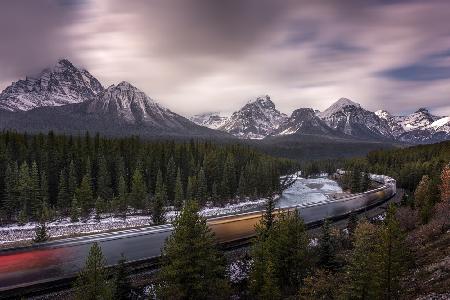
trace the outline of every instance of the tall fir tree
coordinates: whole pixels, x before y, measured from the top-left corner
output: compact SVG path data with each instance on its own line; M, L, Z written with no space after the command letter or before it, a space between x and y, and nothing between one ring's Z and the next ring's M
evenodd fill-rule
M126 259L122 253L117 265L115 269L114 280L114 300L124 300L131 299L131 295L132 289L131 282L129 278L129 272L126 265Z
M166 223L165 222L165 215L164 208L167 202L167 197L166 188L163 181L163 178L161 170L159 170L157 176L155 191L155 193L152 204L152 218L153 224L157 225Z
M181 178L181 172L180 168L178 168L175 185L174 198L174 204L175 208L179 210L182 208L184 200L183 184Z
M207 224L205 219L198 214L198 204L194 201L188 201L180 214L174 222L174 229L171 236L167 240L162 253L162 265L159 275L159 286L157 293L159 299L227 299L228 289L227 281L225 277L225 259L216 247L216 242L213 234Z
M424 224L428 223L432 213L433 204L432 201L430 189L430 179L428 175L424 175L422 178L415 191L414 196L415 205L419 208L420 213L422 222Z
M441 201L450 201L450 164L446 164L442 170L440 177L440 184L439 186Z
M81 209L81 215L86 218L89 214L91 208L92 209L94 205L94 201L91 183L90 177L87 173L83 178L79 188L77 188L75 192L75 196L77 200L77 202Z
M88 300L111 299L113 298L113 286L107 280L107 273L105 268L106 260L98 243L94 243L91 247L84 267L80 272L75 283L75 299L80 300Z
M173 156L171 156L167 164L166 169L166 181L165 179L166 184L167 194L168 200L170 205L174 204L175 192L175 188L177 172L177 167L175 162Z
M112 196L113 192L112 188L111 177L110 173L108 169L107 163L103 155L98 156L98 162L97 183L97 195L101 197L102 199L106 200L110 200Z
M198 174L197 179L198 177L197 192L197 196L196 198L200 205L204 205L207 201L208 197L208 193L207 182L203 168L201 168Z
M329 220L325 220L325 221L322 227L322 232L321 236L319 240L319 253L320 263L323 268L329 270L335 270L337 266L336 261L336 254L335 256L336 251L335 246L336 244L333 237L331 233L331 226Z
M400 283L405 274L408 269L408 263L412 257L408 251L408 248L405 241L405 235L400 228L399 224L395 217L395 208L392 203L388 208L387 214L383 224L380 230L380 238L378 242L378 248L375 252L378 257L377 271L380 271L381 283L381 291L380 298L389 299L398 299L402 293Z
M58 191L57 206L58 210L64 214L67 212L68 208L70 208L71 199L74 195L70 196L68 191L67 184L66 175L64 171L65 170L61 170L59 180Z
M140 168L136 168L133 174L132 179L131 191L129 195L130 202L133 207L137 209L141 209L144 208L145 201L147 197L147 190L146 188L144 179L142 174Z

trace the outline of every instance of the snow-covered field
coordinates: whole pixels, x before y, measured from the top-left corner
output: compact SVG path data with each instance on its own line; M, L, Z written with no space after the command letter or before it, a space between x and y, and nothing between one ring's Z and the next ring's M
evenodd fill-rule
M313 178L306 179L298 176L293 184L288 189L284 191L278 202L278 207L284 207L293 206L305 203L311 203L320 202L329 199L331 195L343 193L343 191L336 181L329 179L325 177Z

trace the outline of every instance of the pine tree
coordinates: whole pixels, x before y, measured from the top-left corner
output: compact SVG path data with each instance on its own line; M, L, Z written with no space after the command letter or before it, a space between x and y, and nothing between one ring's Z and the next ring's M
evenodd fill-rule
M222 196L229 199L234 197L234 195L236 191L236 175L234 162L234 158L232 154L229 154L225 162L223 172L222 182L221 184Z
M370 181L369 173L368 172L364 172L361 178L361 183L360 192L364 192L368 190L369 189Z
M433 204L432 202L430 190L430 180L428 175L424 175L421 180L415 191L414 195L415 205L419 208L421 216L422 223L424 224L428 223L432 213Z
M166 170L166 185L167 193L169 204L174 204L175 192L175 186L176 182L177 170L176 164L172 156L170 158L167 164Z
M163 249L162 264L159 276L159 287L157 291L158 298L163 299L208 299L212 297L216 299L226 298L227 294L227 282L225 276L225 262L224 258L216 248L214 235L208 227L205 219L198 215L198 206L195 201L188 201L180 214L174 222L174 229L171 236L167 240Z
M113 299L113 290L111 284L107 280L107 274L105 268L106 261L103 255L100 246L95 242L91 247L84 268L80 272L75 284L75 298L81 300Z
M141 209L144 208L144 204L147 197L147 191L143 177L140 168L136 168L133 174L132 178L131 191L129 195L129 198L133 207L137 209Z
M196 198L199 203L203 206L206 202L208 197L207 183L205 175L203 168L201 168L198 174L197 196Z
M154 225L165 224L164 207L167 202L167 195L165 186L163 182L163 178L162 173L161 171L158 171L155 189L155 193L152 205L152 219Z
M447 164L443 169L441 173L440 180L440 184L439 188L441 197L441 201L450 201L450 164Z
M71 201L70 202L71 197L68 192L64 169L60 173L59 183L58 188L58 192L57 207L64 215L67 210Z
M18 170L17 161L12 164L8 164L5 174L5 195L3 201L7 216L8 219L12 219L13 216L17 211L19 207L18 192Z
M247 194L248 187L247 189L247 184L244 172L241 172L239 180L238 191L239 196L240 198L244 198L248 193Z
M25 213L27 217L28 216L29 216L30 209L31 189L31 181L30 177L28 164L25 162L21 164L19 171L18 181L17 185L18 201L20 205L23 209L23 213Z
M355 232L354 240L354 246L346 272L346 284L343 297L345 299L376 299L380 293L380 284L381 280L377 266L377 259L376 255L377 245L373 242L378 240L380 236L376 227L366 221L362 221L358 225Z
M183 185L181 179L181 172L179 168L178 168L175 185L174 200L174 204L175 208L179 210L181 209L183 205L184 199Z
M67 184L67 191L70 198L72 199L73 196L78 185L78 181L76 171L75 165L73 161L71 161L69 165L68 177Z
M378 242L378 248L375 252L378 257L378 262L377 269L381 274L381 286L382 294L379 298L390 299L398 299L401 294L400 286L400 282L407 270L407 266L409 255L405 241L405 235L401 230L398 222L395 218L395 208L392 203L388 209L386 218L380 231L381 237Z
M356 228L358 224L358 217L356 213L352 212L352 214L351 212L348 219L348 223L347 227L348 233L350 237L351 238L352 238L355 232Z
M76 199L81 209L81 213L83 217L87 217L89 214L90 209L93 207L93 195L90 182L90 178L89 175L85 175L82 180L80 187L76 189L75 194Z
M195 176L189 176L188 181L186 193L186 200L188 201L197 199L195 197L197 189L197 181Z
M280 290L278 286L278 280L276 276L274 269L274 263L270 260L266 263L266 267L264 273L262 274L263 282L261 289L261 290L258 294L258 299L271 300L273 300L282 299Z
M128 271L126 265L126 260L122 252L122 254L115 269L114 282L114 299L119 300L131 299L131 295L132 288L130 280L128 276Z
M269 231L272 226L273 225L275 216L274 217L275 205L275 200L273 195L272 195L267 198L265 208L265 212L262 221L262 223L264 230Z
M97 184L97 195L101 197L102 199L106 200L110 200L112 196L112 187L111 178L110 174L108 170L107 163L103 155L100 155L98 159L98 163Z
M30 179L29 185L30 194L29 203L28 205L31 211L31 213L34 219L37 219L40 214L40 210L42 206L42 203L40 193L40 179L38 169L36 162L33 162L32 165L29 179Z
M331 230L330 221L326 220L322 227L322 234L319 240L319 253L320 263L322 267L328 270L333 270L336 268L335 245L334 239L331 234Z
M126 187L126 184L124 179L123 176L120 176L118 183L118 204L119 204L117 208L119 213L124 215L125 217L126 215L126 214L128 206L128 195Z
M36 226L35 231L35 235L34 242L38 243L46 241L49 239L49 235L47 231L46 223L48 219L47 211L46 207L45 209L46 204L44 204L44 208L41 211L41 216L39 222Z
M264 229L263 220L257 228L257 237L251 251L253 260L253 263L250 274L250 288L252 295L258 298L264 297L267 291L265 287L267 278L263 275L267 272L267 266L272 263L271 272L274 281L273 285L285 295L293 295L297 293L299 285L306 275L310 265L307 248L308 246L308 240L304 224L297 211L289 213L281 214L278 219L268 230Z
M70 214L70 218L71 222L78 222L79 220L80 215L79 210L80 212L79 204L77 199L75 195L74 197L71 204Z

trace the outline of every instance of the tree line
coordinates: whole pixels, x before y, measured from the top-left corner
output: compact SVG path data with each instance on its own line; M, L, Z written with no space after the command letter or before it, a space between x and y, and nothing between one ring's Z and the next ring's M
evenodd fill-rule
M214 235L208 227L205 219L198 214L198 202L189 200L175 221L173 234L167 239L162 252L162 266L153 281L154 295L159 299L228 299L232 297L242 299L384 299L414 298L423 291L422 280L412 280L420 266L416 259L431 249L424 244L434 242L447 233L450 228L450 161L446 161L439 172L439 179L434 187L428 175L424 175L414 190L414 197L397 205L390 204L382 219L370 219L363 215L351 214L345 229L335 228L329 221L325 221L319 234L311 236L297 211L275 214L274 198L268 197L265 211L256 229L256 235L247 254L241 257L241 272L245 273L238 282L231 282L226 260L216 244ZM131 287L127 285L125 290L117 289L117 279L103 280L94 290L91 278L100 278L92 273L88 276L83 270L75 290L80 293L80 299L98 299L98 291L110 291L104 295L119 293L127 297L112 299L130 299ZM430 188L439 190L439 197L436 203L427 202L431 195ZM426 209L427 218L423 218L423 206L432 205ZM93 291L88 298L85 292L88 287ZM430 281L425 280L423 284L430 285ZM96 272L103 272L101 268Z
M163 223L163 207L170 206L180 209L186 199L196 199L201 207L211 202L217 205L223 205L238 198L267 196L278 191L280 187L279 176L291 171L295 166L292 161L270 157L245 146L234 144L219 145L212 142L192 140L188 142L160 141L144 141L137 137L115 139L105 138L98 135L92 136L88 133L83 136L57 135L53 133L33 135L5 131L0 134L0 216L3 221L17 221L23 223L29 220L39 220L43 215L60 216L69 216L74 220L87 217L95 208L96 213L109 212L124 215L130 208L154 214L154 222Z

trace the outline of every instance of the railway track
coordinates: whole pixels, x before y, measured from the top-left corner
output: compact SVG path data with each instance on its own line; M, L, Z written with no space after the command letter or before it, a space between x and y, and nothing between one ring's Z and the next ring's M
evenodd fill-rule
M153 247L148 249L150 254L153 250L153 256L142 259L136 259L129 261L128 266L131 272L136 273L154 270L159 267L159 257L161 246L172 229L170 225L165 225L146 231L126 233L131 236L123 238L119 235L105 235L99 234L97 239L81 238L68 239L66 243L62 242L50 243L46 245L15 250L0 251L0 259L17 251L19 256L23 253L38 251L49 251L50 255L56 251L75 250L66 253L65 260L72 261L76 268L71 269L69 274L55 278L50 276L43 280L28 282L2 287L1 282L2 278L0 273L0 299L15 299L26 297L44 295L68 289L71 287L76 276L73 270L80 269L84 263L84 259L90 246L93 242L100 241L100 245L106 251L115 249L110 249L111 243L124 240L130 242L132 237L144 239L140 242L150 243ZM306 226L310 230L319 227L326 218L336 222L346 218L352 212L366 212L381 205L396 195L395 181L389 183L383 182L382 186L368 192L354 195L337 200L285 208L275 212L298 209L299 214L304 218ZM208 219L208 224L215 233L221 248L226 251L246 246L250 243L254 233L254 227L259 221L262 215L261 211L214 218ZM113 268L113 262L118 261L111 258L108 262L111 266L108 268ZM30 273L30 277L35 276L39 278L40 274ZM50 262L44 267L52 267Z

